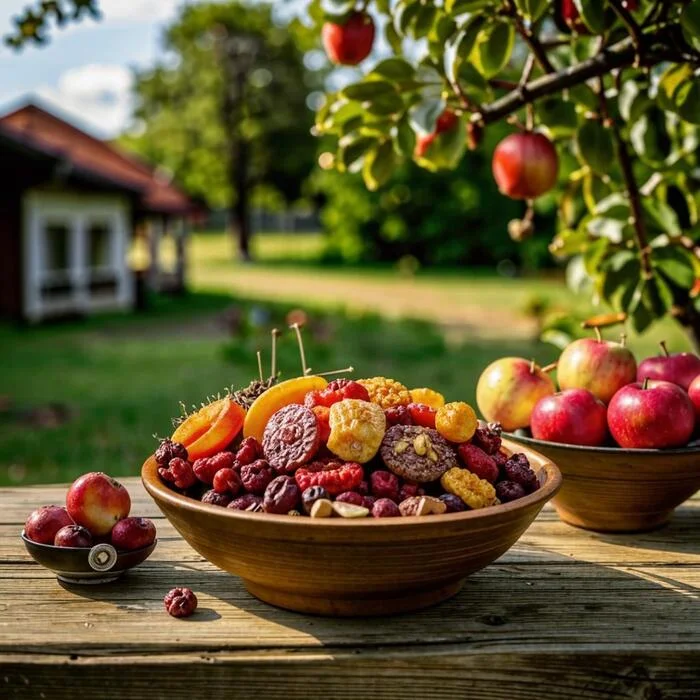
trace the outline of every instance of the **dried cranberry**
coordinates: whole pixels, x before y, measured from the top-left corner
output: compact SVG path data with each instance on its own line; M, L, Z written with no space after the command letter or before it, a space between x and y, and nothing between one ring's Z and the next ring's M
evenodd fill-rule
M341 502L350 503L354 505L362 506L363 504L364 497L358 493L352 491L348 491L342 493L337 496L335 500Z
M439 496L439 499L445 503L447 507L446 513L461 512L468 510L466 504L456 495L449 493L444 493Z
M265 491L263 499L263 510L268 513L285 514L292 510L295 510L300 498L300 490L293 478L289 476L278 476L270 482Z
M164 603L166 611L173 617L187 617L193 614L197 608L198 602L197 598L193 592L188 588L175 588L168 592L164 598Z
M234 499L226 506L231 509L245 511L253 509L261 509L262 497L248 493Z
M228 494L220 493L212 489L204 493L201 498L201 502L208 504L225 507L227 507L231 501L231 496Z
M424 404L412 403L407 407L413 423L413 424L429 428L435 428L436 410Z
M495 483L499 476L499 469L494 459L480 448L473 444L469 443L464 443L459 445L458 450L459 455L467 469L479 477L491 483Z
M376 502L376 498L372 496L363 496L363 499L362 506L366 508L371 512L375 502Z
M268 485L274 478L274 473L268 462L262 458L242 467L240 473L242 483L245 489L250 492L257 495L263 495Z
M263 456L262 447L255 437L246 437L241 443L235 455L235 461L241 466L250 464Z
M155 452L155 459L159 466L167 467L170 461L175 458L179 458L184 460L188 460L188 454L186 448L182 444L175 442L168 438L166 438L160 442L159 446Z
M504 467L509 457L502 449L490 456L493 458L500 470Z
M213 485L214 490L220 493L226 493L232 496L236 496L241 491L241 479L238 473L232 468L225 468L218 471L214 476Z
M304 511L307 515L311 513L311 509L316 501L322 499L330 500L331 496L325 488L321 486L311 486L303 491L301 495L302 505Z
M358 493L364 496L370 495L369 494L369 486L368 481L364 480L360 482L360 483L354 490Z
M516 500L526 495L525 490L522 485L513 481L509 481L502 481L496 484L496 494L499 500L503 503Z
M538 489L539 485L536 475L532 469L526 456L522 453L518 453L511 456L506 462L503 468L503 472L506 480L520 484L524 489L526 493L530 493Z
M372 495L379 499L387 498L396 502L399 498L399 480L396 475L388 471L382 470L377 470L370 476L371 490Z
M398 501L401 502L406 499L412 497L425 495L425 489L417 484L406 482L401 487L399 493L399 497Z
M499 451L501 447L502 441L500 436L500 432L497 433L488 427L478 427L472 439L472 443L483 450L487 455L493 455Z
M200 481L211 486L215 475L220 469L229 468L233 468L235 459L234 455L230 452L225 451L209 457L199 459L194 462L193 467L194 473Z
M371 512L372 517L377 518L396 517L400 517L401 513L398 506L393 500L386 498L380 498L374 502Z
M178 488L183 489L187 489L194 485L197 481L192 465L187 461L181 458L177 457L170 460L167 468L161 467L157 471L164 481L174 484Z
M385 415L387 423L387 428L396 425L412 425L413 423L408 407L404 405L391 407L385 410Z

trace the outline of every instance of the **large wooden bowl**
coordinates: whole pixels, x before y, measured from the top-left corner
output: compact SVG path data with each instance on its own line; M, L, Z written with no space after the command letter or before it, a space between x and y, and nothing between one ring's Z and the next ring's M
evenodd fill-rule
M561 474L555 465L537 452L527 449L527 454L540 480L541 489L517 501L481 510L438 516L354 520L295 517L236 511L202 503L176 493L160 481L155 460L149 457L142 469L143 484L168 519L193 548L217 567L241 577L249 593L268 603L300 612L340 616L382 615L419 609L449 598L460 590L465 577L497 559L516 542L561 484Z
M700 447L691 447L671 450L629 449L606 447L586 447L554 443L513 435L512 439L523 445L525 450L536 449L559 466L564 477L563 484L553 503L561 519L570 524L587 529L603 532L642 532L657 528L668 522L674 509L700 489Z

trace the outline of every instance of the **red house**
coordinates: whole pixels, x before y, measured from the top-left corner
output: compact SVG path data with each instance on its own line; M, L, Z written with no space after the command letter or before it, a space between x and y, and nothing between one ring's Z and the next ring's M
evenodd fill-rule
M193 204L185 194L151 167L119 149L88 134L35 104L30 104L0 118L0 309L0 315L35 321L58 315L130 308L134 305L134 281L127 255L135 235L147 236L151 255L149 279L156 288L164 282L157 258L160 240L163 235L174 235L178 254L174 275L176 284L182 285L184 278L184 245L187 232L186 222L194 210Z

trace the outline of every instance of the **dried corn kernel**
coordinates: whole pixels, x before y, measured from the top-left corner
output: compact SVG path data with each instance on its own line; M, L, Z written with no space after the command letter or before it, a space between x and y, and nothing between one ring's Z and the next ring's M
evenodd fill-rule
M436 410L445 405L445 398L441 393L429 388L417 388L410 390L411 401L414 403L426 405Z
M365 463L375 456L383 439L386 429L386 421L384 412L378 405L357 399L346 399L331 405L329 417L330 434L327 445L330 451L342 459L350 462Z
M472 407L463 402L453 402L445 405L437 410L435 424L437 431L446 439L455 443L462 443L470 440L473 436L478 426L478 420L475 412Z
M457 496L472 509L478 509L494 505L496 498L496 491L491 484L465 469L453 468L444 473L440 481L445 490Z
M370 396L370 401L386 409L396 406L403 405L408 405L412 401L410 392L404 385L393 379L382 377L375 377L373 378L359 380L359 383L366 388Z

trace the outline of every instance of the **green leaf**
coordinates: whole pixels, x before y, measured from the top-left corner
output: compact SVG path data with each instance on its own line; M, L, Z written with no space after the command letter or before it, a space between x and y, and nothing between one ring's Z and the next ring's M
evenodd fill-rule
M682 85L678 88L674 94L675 109L677 113L683 120L692 124L700 124L700 79L694 75L693 79Z
M607 239L611 242L617 244L621 243L625 237L625 230L627 227L627 221L621 221L616 219L601 217L594 217L587 221L586 227L587 231L594 237Z
M657 199L649 197L642 198L643 207L649 218L651 223L660 231L670 235L680 235L681 233L679 222L675 211L666 203Z
M339 154L339 160L340 170L350 170L369 150L375 146L376 142L375 138L363 136L350 141L346 144L342 145Z
M614 253L605 260L602 267L602 284L599 289L604 300L617 310L623 311L627 310L629 303L640 280L641 268L638 256L628 249Z
M497 0L445 0L445 11L456 16L469 12L476 12L490 7L495 8L501 3Z
M599 106L599 101L597 96L587 85L578 85L568 89L567 91L569 100L574 102L590 110L597 110Z
M546 10L548 5L548 0L515 0L516 6L519 11L528 21L533 22L539 19Z
M579 129L576 136L576 144L579 156L593 171L600 173L608 172L615 156L611 133L597 120L587 120Z
M397 5L395 20L397 28L400 34L407 35L408 31L415 20L422 7L419 2L409 2L409 0L405 0Z
M576 129L578 121L574 105L570 102L566 102L557 97L552 97L547 99L539 100L536 104L536 111L540 122L546 126L555 138L561 136L569 136Z
M422 101L412 107L409 111L410 122L414 130L426 134L430 134L435 131L437 118L442 114L446 106L446 102L441 98L429 98Z
M434 171L442 169L453 169L457 166L463 155L466 149L466 143L464 127L464 123L461 119L460 122L455 128L437 135L428 152L425 158L419 162L422 166Z
M393 52L397 54L402 52L402 39L397 30L393 22L390 21L385 24L385 36L386 40Z
M459 68L458 74L456 78L465 94L472 100L478 103L490 101L493 97L493 91L488 82L477 70L471 63L465 61Z
M622 86L618 100L618 105L620 113L625 120L630 123L635 123L653 103L646 90L641 87L638 83L632 80L627 80Z
M682 32L685 39L696 51L700 51L700 0L696 0L685 6L681 14L680 21Z
M428 35L432 28L437 16L437 8L431 4L420 6L420 9L412 26L413 35L415 39L419 39Z
M409 123L407 118L403 118L397 125L397 134L395 143L399 154L407 158L411 158L414 152L416 141L416 135Z
M586 272L590 276L595 276L599 270L601 264L608 250L609 242L606 238L600 238L589 245L589 246L583 254L583 261Z
M551 254L558 258L565 258L584 252L590 243L590 236L584 230L572 229L564 229L556 235L549 246L549 250Z
M413 79L415 75L415 68L403 58L393 57L382 61L373 68L372 73L389 80L399 82Z
M372 100L381 95L396 94L395 86L391 83L383 80L364 80L364 81L349 85L341 91L342 96L347 99L362 102Z
M453 18L444 14L442 14L437 21L434 27L431 38L431 42L435 42L444 52L444 44L446 44L457 31L457 24Z
M488 78L492 77L501 71L509 61L514 46L515 28L511 23L501 22L494 22L480 32L476 46L475 65L481 74Z
M673 64L662 75L658 83L656 100L661 109L671 111L675 111L676 105L674 98L675 93L681 86L686 84L691 81L693 74L692 68L687 64Z
M655 269L659 271L671 282L684 289L691 289L695 282L696 276L694 263L692 253L686 249L675 246L668 246L653 250L651 262Z
M477 16L469 19L457 36L454 43L454 59L451 64L452 69L450 75L452 79L458 74L459 68L464 62L468 61L477 40L486 20L481 16Z
M671 152L672 144L666 126L665 113L657 107L651 107L632 126L630 132L630 141L636 153L645 161L653 165L660 165L667 159Z
M392 142L388 140L380 144L378 148L370 152L365 158L362 174L366 185L369 190L375 191L389 180L395 168L395 157Z
M605 0L573 0L584 23L593 34L601 34L605 32L608 24L608 20L606 16L606 4Z
M403 99L397 94L393 93L384 95L380 95L366 104L366 110L372 114L376 115L385 116L395 114L402 111L405 107Z

